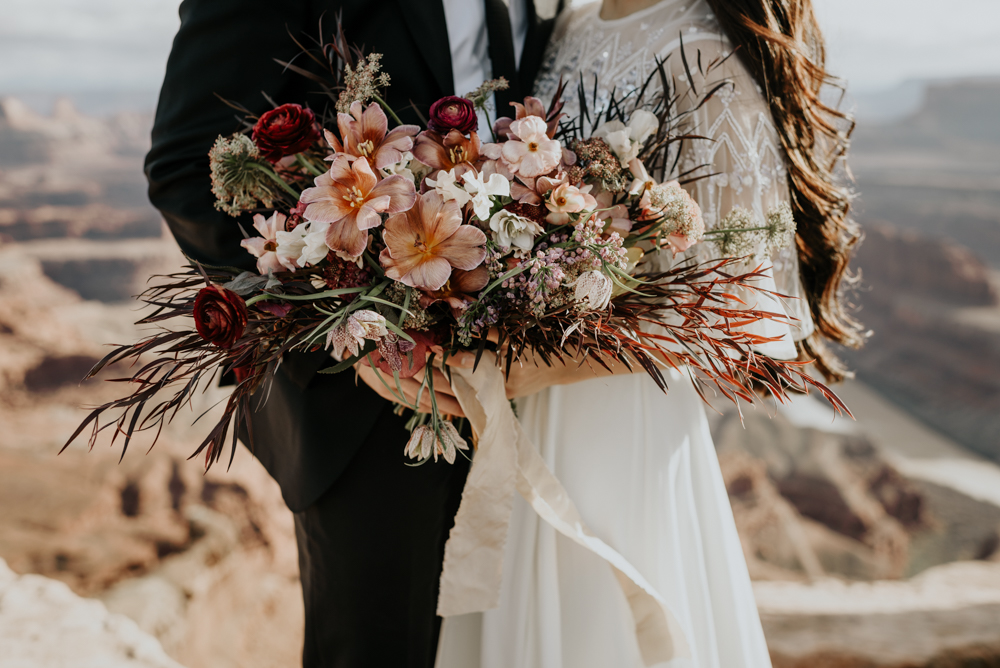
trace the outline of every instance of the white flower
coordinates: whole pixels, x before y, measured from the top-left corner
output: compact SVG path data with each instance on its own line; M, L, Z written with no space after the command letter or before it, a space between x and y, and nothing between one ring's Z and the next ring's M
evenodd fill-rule
M574 298L579 302L587 301L591 310L602 310L608 307L614 286L612 280L598 270L592 270L582 274L573 282L567 285L575 288Z
M641 193L648 187L647 184L652 184L653 182L644 165L638 158L634 158L628 164L631 173L634 178L629 190L629 195L637 195Z
M387 177L394 175L400 175L405 177L417 184L433 169L414 159L412 152L404 151L400 161L381 168L382 175Z
M305 242L304 238L307 231L304 225L299 225L291 231L277 231L276 238L277 245L276 254L282 265L290 268L295 266L305 247Z
M633 112L627 125L618 120L607 121L598 127L593 136L604 140L620 160L622 167L627 167L632 160L636 158L647 139L659 129L659 122L656 116L650 112L641 109Z
M465 190L473 195L472 202L475 215L481 220L486 221L489 217L489 213L493 203L492 197L510 197L510 182L498 173L492 174L489 179L484 181L484 175L470 172L463 173L462 178L466 182Z
M300 266L315 265L325 259L330 250L326 242L327 231L329 227L329 223L311 221L304 225L300 225L296 230L302 229L302 247L297 261Z
M770 210L767 215L767 244L768 252L772 253L783 248L791 246L794 241L796 233L796 225L789 202L783 201L776 207Z
M625 165L634 157L638 156L638 149L635 149L635 155L632 155L633 148L630 138L631 130L623 122L616 120L612 120L601 124L594 133L593 136L604 140L624 165Z
M494 241L504 249L515 248L515 255L523 256L530 252L534 244L534 237L543 232L543 228L535 222L506 210L500 210L491 217L489 223Z
M472 199L472 196L457 183L454 169L446 171L440 171L437 175L437 180L428 178L424 181L439 193L444 201L454 200L461 208Z
M659 121L654 113L640 109L633 112L629 121L628 126L631 130L631 139L641 145L645 143L647 139L658 131L659 127Z

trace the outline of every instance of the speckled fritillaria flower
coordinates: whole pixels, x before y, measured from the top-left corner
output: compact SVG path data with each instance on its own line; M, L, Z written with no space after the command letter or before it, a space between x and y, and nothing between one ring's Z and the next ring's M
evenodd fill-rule
M438 424L437 434L431 425L420 425L413 431L404 451L407 456L415 460L426 461L432 457L436 461L439 456L443 456L448 463L454 463L457 455L457 450L468 450L468 445L451 422L442 419Z

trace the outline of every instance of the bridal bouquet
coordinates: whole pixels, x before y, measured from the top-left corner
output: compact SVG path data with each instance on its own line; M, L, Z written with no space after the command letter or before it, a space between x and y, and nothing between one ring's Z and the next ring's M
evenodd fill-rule
M95 408L73 436L112 425L129 440L135 431L163 427L203 384L228 371L238 380L221 417L200 446L208 465L218 460L230 438L235 451L236 425L249 416L252 395L266 396L266 385L285 352L327 350L338 362L320 373L338 373L362 362L381 369L387 387L406 403L397 382L460 351L496 351L497 364L509 371L513 363L638 364L665 390L664 368L686 364L700 392L711 385L728 399L752 401L761 383L780 400L789 391L816 387L840 408L837 398L803 372L800 362L778 361L754 352L754 346L773 340L748 332L745 325L762 319L787 320L784 314L755 308L739 295L753 294L762 268L739 271L751 247L790 243L795 225L787 205L758 222L747 211L735 210L716 231L707 234L698 206L681 186L691 173L667 178L681 135L678 116L665 96L628 95L599 117L565 118L559 96L547 107L530 96L489 128L480 127L478 115L505 81L489 81L464 97L445 97L432 104L424 127L403 124L378 94L389 83L376 53L365 57L341 45L323 51L334 79L327 88L338 113L324 119L298 104L284 104L248 121L246 131L218 139L209 154L216 207L234 216L252 211L254 231L245 230L244 248L256 258L256 273L195 263L142 295L154 311L140 322L161 326L143 341L115 349L91 373L117 361L139 361L128 396ZM433 405L430 414L414 410L406 455L420 461L441 457L450 462L467 446L457 427ZM655 270L643 258L659 252L679 253L709 241L718 249L718 259ZM434 398L433 374L425 373L424 388ZM102 427L101 417L114 410L119 415Z

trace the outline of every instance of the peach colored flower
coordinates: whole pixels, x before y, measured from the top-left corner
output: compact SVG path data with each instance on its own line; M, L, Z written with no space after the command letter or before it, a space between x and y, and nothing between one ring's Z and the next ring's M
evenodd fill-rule
M454 268L471 271L481 264L485 257L486 235L475 226L462 224L462 212L454 201L444 201L438 192L431 191L420 196L412 208L405 212L391 216L386 222L383 237L386 247L380 254L380 261L389 278L422 290L439 290L448 280Z
M548 137L546 133L546 122L538 116L528 116L510 123L510 133L517 139L510 139L502 145L501 153L502 157L512 172L528 178L541 176L558 167L563 153L559 142Z
M341 141L329 131L324 131L327 140L333 150L353 157L365 157L377 170L399 162L403 159L403 152L410 151L413 147L413 136L419 132L419 127L414 125L401 125L388 132L387 116L377 103L370 104L362 113L362 102L356 101L350 105L350 114L338 113L338 126L341 136Z
M504 117L498 118L494 125L494 136L500 138L508 138L511 124L516 120L520 120L528 116L536 116L546 120L547 130L547 137L553 138L558 129L559 120L567 114L560 113L564 103L560 102L550 115L541 101L535 97L529 96L524 98L524 104L510 102L515 109L515 119Z
M547 222L559 225L569 223L571 214L585 211L592 211L597 208L596 198L589 194L591 186L586 186L582 189L575 187L567 182L563 182L553 188L549 194L546 206L550 213L546 217Z
M422 131L417 137L413 153L417 160L437 170L455 170L456 179L473 167L480 158L481 142L476 132L471 132L467 139L459 130L452 130L443 136L433 131Z
M604 221L605 226L603 232L607 236L616 231L624 239L632 229L634 222L629 219L627 207L623 204L613 205L614 196L606 191L602 191L595 197L599 210L594 216L599 220Z
M299 199L308 204L305 214L307 220L323 223L330 223L327 233L327 245L333 250L355 258L362 254L367 244L368 230L381 224L381 213L397 214L410 208L416 199L414 183L399 175L388 176L379 183L366 158L360 157L351 162L346 155L340 154L333 161L329 171L315 178L315 187L306 189Z
M444 301L454 309L461 309L475 300L474 294L485 288L489 281L489 272L485 265L481 265L470 271L459 269L454 269L448 281L438 290L422 294L420 298L420 304L426 308L430 304L440 301Z

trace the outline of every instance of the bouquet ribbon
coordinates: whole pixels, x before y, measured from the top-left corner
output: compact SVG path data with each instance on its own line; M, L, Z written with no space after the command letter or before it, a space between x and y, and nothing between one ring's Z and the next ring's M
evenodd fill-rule
M547 467L539 452L523 432L506 396L504 376L491 353L486 353L475 373L470 369L452 369L452 383L456 397L479 437L478 447L469 473L459 509L445 549L437 613L444 617L488 610L499 606L503 557L513 505L515 488L541 518L562 534L608 562L628 602L633 616L638 643L645 665L651 665L690 655L687 639L675 616L661 596L633 565L589 529L563 486Z

